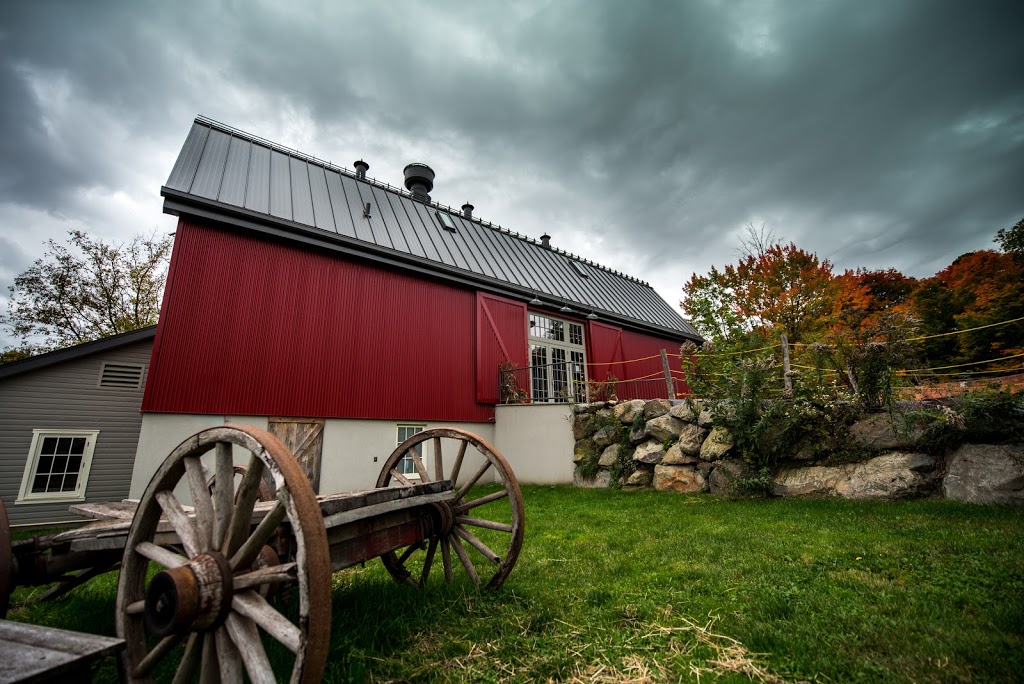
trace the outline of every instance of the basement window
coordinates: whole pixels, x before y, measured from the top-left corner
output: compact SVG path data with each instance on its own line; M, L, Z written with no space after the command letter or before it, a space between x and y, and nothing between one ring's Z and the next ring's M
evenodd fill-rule
M590 277L588 273L582 264L574 260L570 260L570 263L579 276L586 278Z
M101 369L98 387L105 389L116 389L139 390L142 386L144 366L137 364L124 364L103 362Z
M438 211L436 214L443 227L447 230L451 232L456 232L456 227L455 223L453 219L449 214L442 212Z
M411 453L406 453L399 461L396 465L396 470L408 479L413 480L418 480L420 476L416 470ZM421 432L425 429L426 425L397 425L397 442L396 446L401 444L408 439ZM413 447L410 451L415 451L416 455L420 457L422 463L422 442Z

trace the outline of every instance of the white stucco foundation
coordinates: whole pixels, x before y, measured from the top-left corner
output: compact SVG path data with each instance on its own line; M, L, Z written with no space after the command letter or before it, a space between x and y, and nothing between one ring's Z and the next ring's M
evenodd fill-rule
M565 404L531 404L527 405L501 405L496 407L495 433L494 444L510 464L520 483L547 484L571 484L573 480L573 465L572 457L575 446L571 424L572 406Z
M426 429L440 427L457 427L473 433L494 444L495 425L491 423L442 423L414 421L327 419L325 423L321 464L320 494L373 488L387 458L397 446L397 425L419 425ZM269 420L264 416L193 415L144 413L129 497L140 498L157 468L176 446L191 435L205 428L231 423L245 424L267 429ZM483 456L471 448L466 454L460 480L471 476L483 462ZM432 463L432 447L428 444L424 455L427 462ZM450 468L455 456L454 452L445 456L446 469ZM246 465L248 454L238 454L236 464ZM487 472L480 482L493 482L493 472ZM183 501L188 500L187 492L179 494Z

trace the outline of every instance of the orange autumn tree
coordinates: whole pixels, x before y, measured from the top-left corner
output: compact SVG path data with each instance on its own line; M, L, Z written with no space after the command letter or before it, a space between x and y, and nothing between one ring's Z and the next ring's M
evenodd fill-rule
M922 322L923 332L933 334L962 330L967 332L947 338L936 338L936 343L926 346L928 359L931 364L980 361L1024 353L1024 321L1003 325L993 325L1024 317L1024 265L1010 253L983 250L962 255L932 278L924 280L913 298L914 307Z
M809 341L827 328L833 310L836 291L831 263L799 248L792 242L786 245L775 243L742 257L736 265L728 265L723 269L712 268L708 275L700 276L695 274L683 288L687 298L682 303L683 308L705 336L721 341L740 334L756 332L765 337L785 332L793 342Z

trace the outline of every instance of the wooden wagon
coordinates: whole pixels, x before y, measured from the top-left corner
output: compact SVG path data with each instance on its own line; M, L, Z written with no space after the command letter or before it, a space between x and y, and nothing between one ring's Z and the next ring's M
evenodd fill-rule
M238 424L205 429L184 441L162 462L138 504L79 506L78 511L105 519L61 534L11 543L6 519L0 521L0 610L16 585L62 582L59 589L120 566L115 618L117 634L126 641L121 672L127 681L149 681L156 672L173 672L173 681L241 681L245 672L253 683L277 680L263 643L277 642L272 650L286 652L287 672L277 674L294 682L321 681L330 639L331 573L379 557L397 582L421 585L439 564L446 582L463 570L475 584L493 588L503 583L515 564L523 540L523 503L517 480L505 459L485 439L458 429L425 430L401 444L385 461L375 489L317 497L301 467L282 442L264 430ZM491 472L497 488L477 497L476 485ZM415 477L403 475L399 466L404 457L414 465Z

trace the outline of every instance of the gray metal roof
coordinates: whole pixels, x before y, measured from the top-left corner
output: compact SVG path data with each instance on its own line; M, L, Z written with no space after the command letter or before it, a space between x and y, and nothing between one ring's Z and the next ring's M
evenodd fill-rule
M369 178L359 179L355 173L199 116L195 121L163 190L166 213L218 219L307 242L317 242L348 252L401 264L406 268L468 283L527 301L535 296L554 309L566 304L579 314L596 313L602 320L699 340L699 334L646 283L558 249L544 248L539 242L477 218L467 219L458 210L436 203L424 204L402 189ZM445 229L436 212L449 213L457 229L453 232ZM578 262L587 276L583 276L571 262ZM363 217L366 204L370 204L369 218Z

